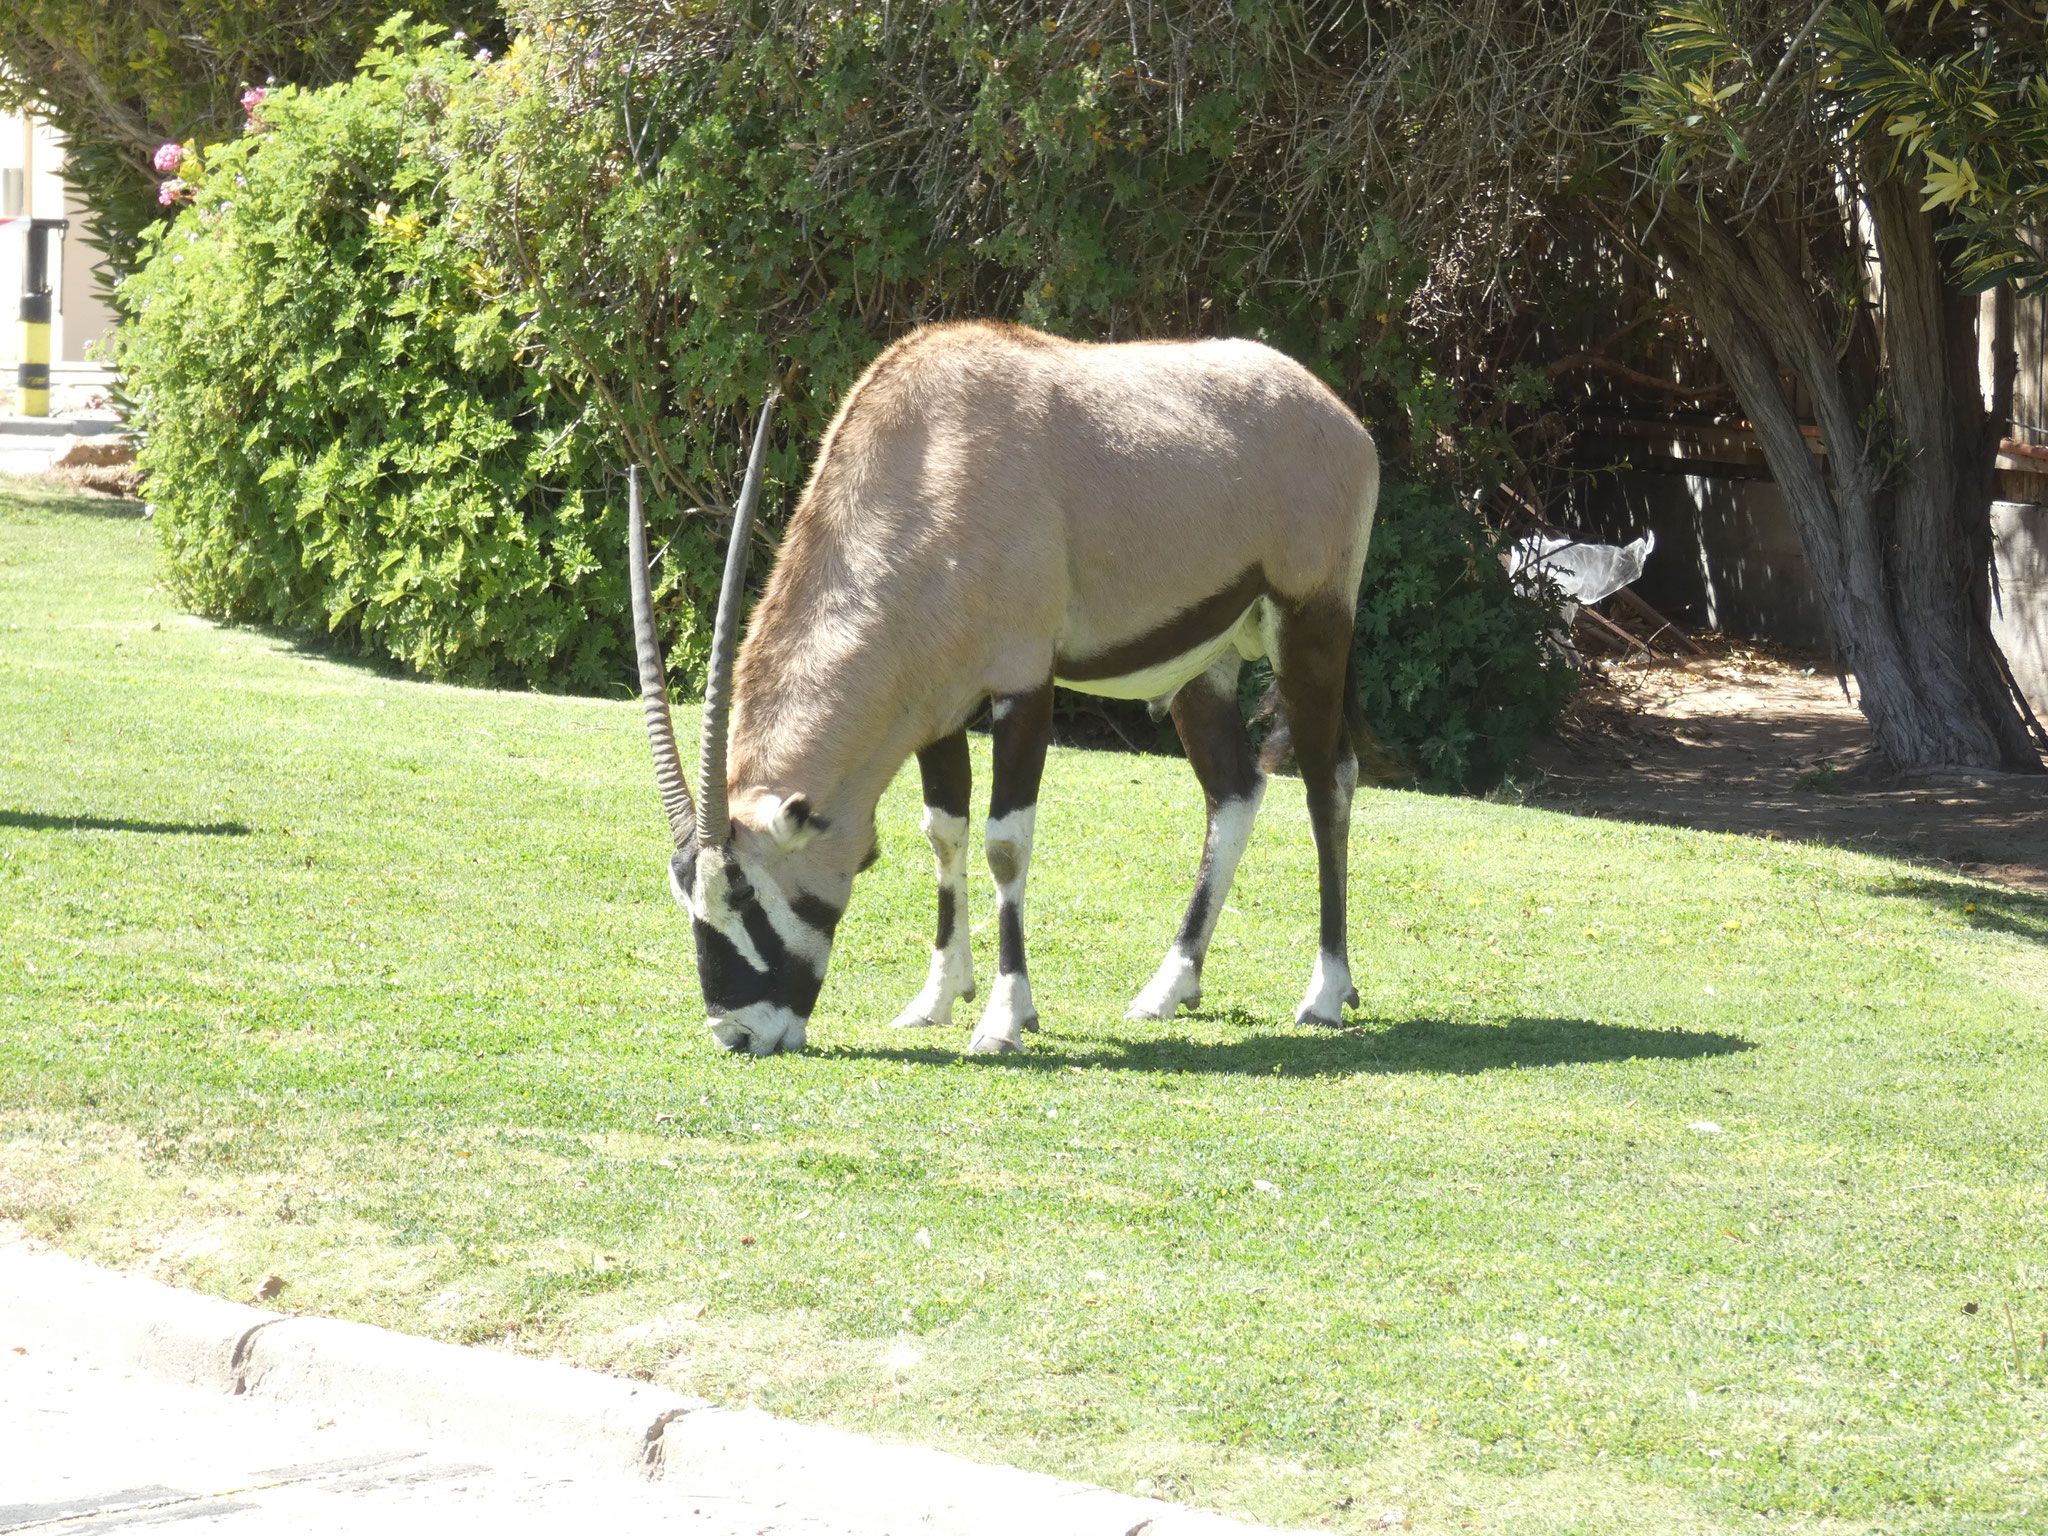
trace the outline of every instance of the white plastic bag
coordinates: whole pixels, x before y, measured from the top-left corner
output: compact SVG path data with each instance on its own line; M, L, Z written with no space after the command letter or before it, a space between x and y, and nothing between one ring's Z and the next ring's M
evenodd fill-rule
M1639 579L1654 548L1654 531L1622 547L1534 535L1518 540L1510 549L1509 572L1519 589L1532 590L1540 578L1553 583L1563 596L1576 605L1595 604Z

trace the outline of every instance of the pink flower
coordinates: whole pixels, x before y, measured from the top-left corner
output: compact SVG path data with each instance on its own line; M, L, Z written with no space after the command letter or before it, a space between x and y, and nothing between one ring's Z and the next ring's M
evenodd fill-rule
M252 88L245 91L240 98L240 104L245 112L253 114L266 98L267 92L260 88Z
M153 162L154 168L161 173L175 172L183 162L185 152L182 146L173 142L165 142L154 151Z
M160 183L158 197L160 205L172 205L188 194L191 189L187 183L180 178L170 178Z

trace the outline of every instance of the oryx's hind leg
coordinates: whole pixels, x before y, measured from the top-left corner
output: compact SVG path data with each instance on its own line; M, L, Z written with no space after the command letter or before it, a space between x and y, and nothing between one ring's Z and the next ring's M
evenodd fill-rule
M1165 1019L1200 1002L1202 967L1213 932L1253 826L1266 785L1252 750L1237 699L1238 658L1234 650L1200 677L1185 685L1174 698L1170 712L1206 801L1207 829L1195 886L1177 934L1157 972L1127 1009L1127 1019Z
M1052 726L1052 688L1049 684L1025 693L997 697L993 702L993 771L990 812L985 834L987 858L998 889L998 973L988 1003L969 1044L970 1053L996 1053L1020 1050L1022 1032L1039 1027L1027 974L1023 938L1023 905L1035 824L1035 808Z
M1282 612L1274 662L1296 761L1301 772L1318 859L1320 907L1319 949L1306 995L1297 1010L1296 1021L1341 1026L1344 1007L1360 1001L1350 976L1346 919L1349 821L1358 768L1347 724L1353 615L1350 606L1333 596L1310 601Z
M923 828L934 853L938 888L937 936L925 986L893 1023L898 1028L951 1026L955 1001L972 999L976 992L967 917L967 843L971 772L965 731L961 729L918 752L924 799Z

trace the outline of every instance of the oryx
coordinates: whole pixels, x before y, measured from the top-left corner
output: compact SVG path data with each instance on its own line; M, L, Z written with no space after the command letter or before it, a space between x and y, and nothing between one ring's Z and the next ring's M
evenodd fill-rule
M1379 483L1375 446L1355 415L1303 366L1250 340L1083 344L1000 323L932 325L895 342L856 382L830 426L733 669L746 549L772 400L762 410L734 526L714 635L704 717L701 809L692 802L672 732L651 611L637 479L629 522L635 639L656 774L676 842L670 886L691 917L710 1029L720 1045L761 1055L801 1047L855 874L874 858L878 798L907 758L917 755L938 882L938 933L926 983L895 1023L942 1027L976 990L966 916L970 717L990 704L994 764L985 853L998 890L998 975L968 1049L1013 1052L1038 1021L1024 963L1023 908L1039 785L1051 733L1053 684L1169 708L1207 802L1207 835L1193 894L1171 949L1126 1016L1161 1020L1199 999L1202 961L1266 787L1236 701L1241 661L1272 658L1320 859L1321 940L1298 1020L1336 1025L1356 998L1346 955L1347 830L1357 771L1350 733L1361 723L1350 667L1354 610Z

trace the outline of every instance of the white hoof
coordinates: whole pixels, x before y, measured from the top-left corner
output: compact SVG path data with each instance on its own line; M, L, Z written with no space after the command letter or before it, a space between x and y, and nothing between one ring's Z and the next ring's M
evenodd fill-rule
M1342 957L1319 952L1308 991L1296 1012L1296 1024L1313 1024L1328 1027L1341 1027L1345 1024L1344 1011L1345 1006L1356 1007L1361 999L1352 983L1347 963Z
M902 1029L944 1028L952 1025L956 991L928 984L892 1022L891 1028Z
M1160 1021L1170 1019L1183 1007L1191 1008L1199 1004L1201 997L1200 977L1195 961L1176 948L1170 950L1154 976L1131 1003L1124 1016L1127 1021Z
M974 998L976 992L971 956L961 951L951 954L942 952L934 953L926 981L919 993L893 1021L891 1027L900 1029L945 1028L952 1027L955 1002Z
M1312 1025L1330 1028L1345 1028L1347 1024L1341 1005L1333 1012L1326 1014L1311 1011L1309 1005L1304 1003L1298 1011L1295 1020L1296 1025ZM1348 997L1348 1005L1356 1007L1360 999L1355 990Z
M1022 1033L1038 1029L1039 1023L1027 977L1020 975L998 975L990 1001L975 1030L969 1046L969 1054L998 1054L1022 1050Z

